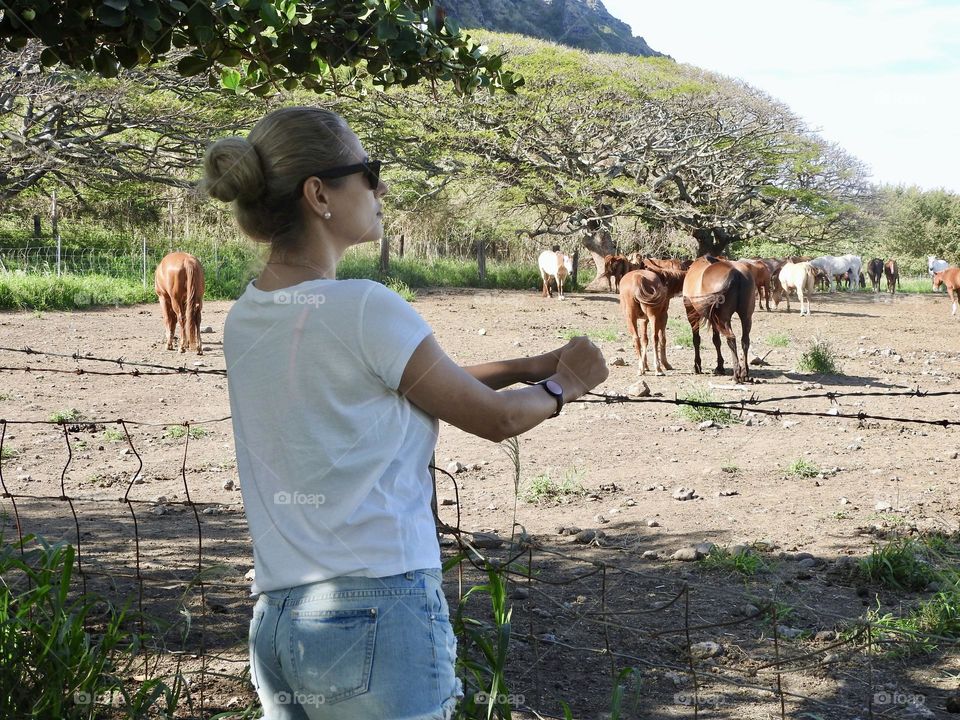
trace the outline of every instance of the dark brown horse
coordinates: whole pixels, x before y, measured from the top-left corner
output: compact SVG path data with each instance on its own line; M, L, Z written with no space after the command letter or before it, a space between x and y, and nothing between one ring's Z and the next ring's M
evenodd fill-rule
M752 275L747 264L722 260L707 255L697 259L687 272L683 285L683 301L692 330L695 355L694 372L702 373L700 350L700 326L709 322L713 330L713 340L717 353L717 365L714 374L724 374L724 365L721 351L720 334L725 337L734 357L734 382L746 381L749 375L748 355L756 289ZM743 364L738 356L736 340L731 325L734 312L739 316L742 330Z
M620 255L606 255L604 258L604 268L603 277L607 277L609 289L619 292L619 287L622 277L632 270L641 269L641 265L632 263L626 256Z
M633 339L638 358L638 373L645 374L649 369L647 354L648 341L647 329L649 322L653 323L654 358L656 375L664 375L663 370L673 370L672 366L667 362L665 351L666 342L665 335L670 299L682 292L685 271L640 269L628 272L620 281L619 288L621 309L628 324L628 331ZM640 325L638 334L638 320Z
M878 258L874 258L869 261L867 268L868 272L874 292L880 292L880 282L884 272L884 263L882 259Z
M890 258L884 265L884 273L887 283L887 289L891 294L895 294L896 288L899 283L899 269L896 260Z
M749 266L757 291L757 301L762 307L764 299L766 300L766 310L770 312L770 299L772 291L772 280L769 268L765 263L758 259L749 259L739 261Z

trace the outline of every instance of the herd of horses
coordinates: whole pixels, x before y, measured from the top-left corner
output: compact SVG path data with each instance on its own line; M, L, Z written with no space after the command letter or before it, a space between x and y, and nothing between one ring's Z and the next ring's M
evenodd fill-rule
M636 350L640 375L648 372L648 328L652 325L654 368L657 376L672 368L666 358L667 314L671 298L680 296L692 331L695 373L702 373L700 328L709 325L717 355L716 375L725 373L721 337L726 341L734 360L733 376L736 383L749 379L749 351L753 312L757 304L769 311L771 296L776 308L785 299L790 311L790 293L797 293L801 316L810 315L810 297L818 284L832 290L843 284L855 288L865 285L861 259L855 255L810 257L728 259L709 255L690 260L648 258L636 253L630 256L610 255L605 257L603 274L612 290L619 294L620 305ZM960 268L951 268L943 261L930 257L927 264L936 290L944 283L952 300L954 315L960 303ZM880 292L881 279L886 278L888 293L895 294L900 279L897 260L874 258L867 263L867 273L875 292ZM741 332L739 352L732 326L733 315L740 318ZM544 294L547 294L548 280L544 273Z

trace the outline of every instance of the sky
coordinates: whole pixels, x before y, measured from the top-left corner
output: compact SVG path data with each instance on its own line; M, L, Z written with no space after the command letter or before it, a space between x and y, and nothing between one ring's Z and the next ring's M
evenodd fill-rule
M947 189L960 193L960 0L668 0L602 0L609 13L632 27L652 48L682 62L743 80L785 103L822 137L843 147L869 167L874 182Z

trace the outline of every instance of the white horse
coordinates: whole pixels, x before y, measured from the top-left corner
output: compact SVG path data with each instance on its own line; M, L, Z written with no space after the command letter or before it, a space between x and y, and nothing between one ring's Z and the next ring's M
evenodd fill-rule
M787 312L790 308L789 294L791 290L796 290L800 304L800 316L811 315L810 302L810 297L813 293L815 281L815 272L810 261L799 263L788 263L780 270L779 278L782 289L775 296L775 304L778 305L781 299L785 297L787 302ZM804 310L804 304L806 300L806 314Z
M555 277L560 299L564 299L563 288L565 280L573 271L572 258L564 253L547 250L539 254L538 263L543 282L543 290L542 295L552 297L552 291L550 287L550 279Z
M842 256L822 256L810 261L811 265L825 273L828 279L830 291L834 291L836 287L836 276L843 275L848 272L850 273L851 283L854 288L859 288L859 278L862 267L862 259L858 256L850 254Z
M934 256L928 256L928 274L931 276L946 269L950 265L946 260L939 259Z

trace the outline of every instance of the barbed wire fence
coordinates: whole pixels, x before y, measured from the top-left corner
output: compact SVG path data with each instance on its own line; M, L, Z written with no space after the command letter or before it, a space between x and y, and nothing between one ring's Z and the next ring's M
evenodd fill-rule
M812 649L786 645L782 611L775 599L733 619L717 617L744 603L744 590L715 584L699 588L696 579L674 577L668 569L644 570L635 542L598 533L575 551L553 547L515 528L510 539L495 549L488 549L485 534L461 529L459 491L454 476L435 467L455 488L456 525L437 524L467 562L458 564L459 598L466 600L465 584L495 570L527 594L526 633L511 636L511 682L534 688L534 698L508 698L511 706L539 717L557 717L543 711L545 669L562 652L608 665L611 685L631 685L637 694L643 682L666 678L677 688L673 700L693 717L732 700L715 688L727 688L741 703L775 701L781 718L788 718L788 705L804 704L813 717L889 717L890 702L877 702L874 662L877 650L913 641L956 648L955 638L908 631L816 607L808 610L846 630ZM197 698L196 717L207 718L210 711L229 709L208 697L225 675L211 664L224 661L245 668L248 582L229 580L213 571L225 554L216 550L217 532L245 531L245 522L216 526L224 507L242 513L242 504L196 501L189 479L191 428L230 420L222 418L160 423L121 418L66 420L0 419L0 498L10 503L20 552L32 530L23 508L63 508L69 532L62 535L76 547L77 590L85 594L98 580L117 594L109 599L119 605L134 597L142 635L146 618L170 617L170 587L185 591L174 612L187 608L186 592L197 592L188 628L178 648L165 641L142 649L143 677L174 667L180 673L182 657L196 658L190 670ZM917 389L810 393L761 398L753 394L733 401L708 402L674 398L589 394L579 402L614 404L645 403L728 409L782 418L796 416L922 424L944 428L960 425L953 418L921 418L838 411L838 402L850 398L893 397L928 398L960 395L960 391ZM128 472L121 498L75 491L69 476L75 457L73 435L117 427L137 465ZM64 453L58 494L29 493L8 478L9 455L4 452L9 427L48 426L62 431ZM183 450L178 471L185 499L148 500L136 496L146 451L138 444L137 432L174 425L183 426ZM2 371L140 377L155 375L226 376L223 370L133 362L126 359L1 347L0 352L72 361L73 367L3 365ZM846 664L853 668L864 693L860 702L824 699L795 689L783 680L797 673ZM130 519L131 552L97 551L98 534L82 528L97 528L121 513ZM700 639L711 631L734 634L739 670L717 664L718 644ZM145 519L178 507L188 521L145 534ZM812 398L824 400L831 406L825 412L792 410L779 404ZM159 546L174 541L187 566L155 554ZM226 674L239 685L247 684L244 670ZM589 594L570 602L563 595L572 588ZM561 620L569 625L566 633L548 632ZM246 543L235 543L229 550L250 553ZM632 667L637 676L623 676ZM753 653L742 646L753 643Z

